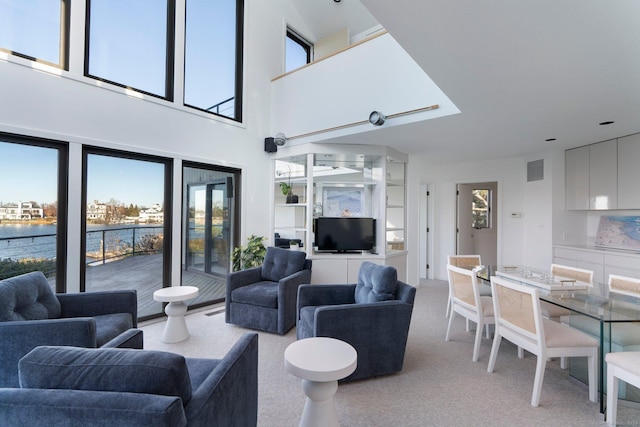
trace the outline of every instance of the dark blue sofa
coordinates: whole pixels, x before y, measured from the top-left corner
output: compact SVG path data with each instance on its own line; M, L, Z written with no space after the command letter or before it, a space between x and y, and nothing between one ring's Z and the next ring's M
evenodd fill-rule
M72 294L54 294L50 286L42 272L33 272L0 281L0 361L0 387L18 387L18 360L38 345L65 345L90 348L105 347L135 348L141 349L143 345L142 331L137 329L137 298L135 290L82 293Z
M357 284L317 285L301 285L298 292L297 338L322 337L330 337L339 339L349 343L356 349L358 357L356 371L341 381L349 381L402 371L405 351L415 296L416 288L397 280L397 272L394 267L377 265L370 262L363 262L360 269Z
M310 283L312 261L306 258L306 252L295 251L274 247L268 247L262 266L230 273L227 277L226 286L226 303L225 318L226 322L248 328L281 334L288 332L296 323L296 301L298 288L301 284Z
M0 388L0 426L46 427L57 426L73 427L110 426L126 427L159 426L173 427L188 426L226 426L251 427L257 424L258 386L257 374L258 354L258 337L256 333L249 333L242 336L223 359L189 359L177 354L157 351L122 349L89 349L73 347L49 346L37 347L21 359L19 364L20 388Z

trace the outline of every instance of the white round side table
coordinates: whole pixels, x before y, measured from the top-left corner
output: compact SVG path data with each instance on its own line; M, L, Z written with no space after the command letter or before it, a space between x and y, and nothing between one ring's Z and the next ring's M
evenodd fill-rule
M320 427L339 426L335 407L334 396L338 387L338 380L346 377L355 371L357 364L357 352L350 344L337 339L325 337L314 337L299 340L289 345L284 352L284 361L286 370L303 380L303 389L307 397L302 416L300 426L308 427L315 426Z
M166 343L175 343L183 341L189 338L189 334L184 316L187 310L187 306L184 302L195 297L199 294L198 288L193 286L175 286L160 289L155 291L153 295L154 300L169 303L165 308L165 312L168 316L164 331L161 340Z

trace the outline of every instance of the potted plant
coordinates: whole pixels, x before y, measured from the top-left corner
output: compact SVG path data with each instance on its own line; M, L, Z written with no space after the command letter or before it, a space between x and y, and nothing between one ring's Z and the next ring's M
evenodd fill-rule
M232 271L237 271L259 266L263 263L266 252L266 248L263 243L265 238L261 236L252 235L247 238L247 245L234 248L232 255Z
M287 204L298 203L298 196L293 194L290 179L290 175L289 177L289 183L281 182L279 184L281 188L282 193L286 196L286 202Z
M297 241L293 240L292 240L289 242L290 246L290 250L299 250L299 245Z

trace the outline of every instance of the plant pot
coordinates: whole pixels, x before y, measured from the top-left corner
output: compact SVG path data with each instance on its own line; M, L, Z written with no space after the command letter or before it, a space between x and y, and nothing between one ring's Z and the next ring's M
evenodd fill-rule
M297 195L296 195L291 194L286 196L286 203L289 204L294 204L298 203L298 199L299 200Z
M298 251L299 249L299 245L297 244L290 244L290 250L294 251Z

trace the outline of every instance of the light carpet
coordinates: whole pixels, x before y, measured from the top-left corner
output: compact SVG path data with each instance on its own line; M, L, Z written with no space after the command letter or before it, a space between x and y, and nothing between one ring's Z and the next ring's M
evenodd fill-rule
M342 426L595 426L605 425L597 403L589 402L587 386L571 377L554 360L548 363L543 385L540 406L535 408L530 405L536 362L536 357L527 353L524 359L518 359L515 347L503 339L493 374L486 371L492 341L483 337L478 362L471 362L474 335L465 331L464 318L456 317L449 342L444 341L447 323L444 313L448 292L445 281L427 280L417 291L403 371L397 374L340 384L335 399L338 416ZM258 426L298 426L305 400L300 380L284 369L283 355L286 347L296 339L295 328L283 336L259 331L259 401ZM191 335L187 341L175 344L164 344L160 339L166 321L147 322L143 325L145 348L174 352L190 357L221 358L247 329L225 323L223 308L212 306L187 315L187 322ZM640 410L619 405L618 425L640 425Z

